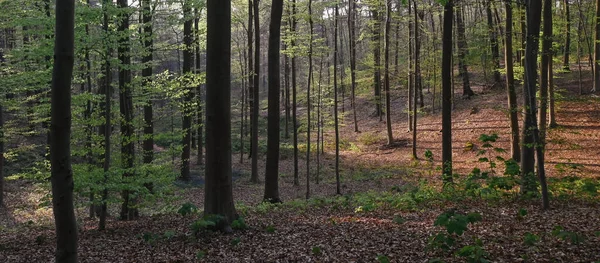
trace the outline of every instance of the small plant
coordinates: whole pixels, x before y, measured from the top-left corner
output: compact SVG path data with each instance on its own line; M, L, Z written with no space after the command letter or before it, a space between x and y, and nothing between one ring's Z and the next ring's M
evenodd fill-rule
M521 207L517 213L517 220L523 220L524 218L528 213L526 209L522 208Z
M524 234L523 243L527 246L533 246L539 242L539 236L528 232Z
M383 255L378 255L377 257L377 261L380 263L390 263L390 259L387 256Z
M198 250L200 251L197 251L196 255L196 259L200 260L202 259L206 256L206 252L202 250Z
M163 237L168 240L171 239L176 236L176 232L173 230L168 230L163 233Z
M205 215L204 217L194 222L191 226L192 232L194 236L197 236L197 234L204 230L211 230L215 229L222 220L224 220L224 217L220 215Z
M555 226L552 232L552 234L562 240L568 240L571 244L578 245L582 243L585 239L581 234L574 232L567 231L561 226Z
M248 228L245 222L243 217L239 216L238 219L234 220L231 224L231 228L237 230L244 230Z
M322 254L321 248L319 246L316 246L312 247L312 254L316 256L318 256Z
M274 226L270 225L266 227L265 230L267 233L275 233L276 229Z
M486 263L490 262L487 258L489 257L489 253L483 249L482 245L483 245L480 239L476 239L476 241L475 245L470 245L462 247L456 254L461 257L465 258L467 263Z
M141 236L145 243L153 245L151 244L153 244L161 237L157 234L149 232L144 232Z
M446 229L446 233L441 232L432 237L429 242L429 246L435 248L439 248L447 250L453 247L456 242L456 238L463 235L464 232L468 229L468 225L482 220L480 213L470 213L465 215L463 214L457 213L455 209L451 209L443 213L438 216L434 223L435 226L441 226Z
M393 220L393 222L399 225L404 224L406 221L406 219L401 216L395 216Z
M186 216L197 212L197 207L193 204L188 202L188 203L181 204L183 205L178 209L177 213L183 216Z
M232 239L231 244L233 246L237 246L241 241L242 240L238 237L234 237L236 238Z

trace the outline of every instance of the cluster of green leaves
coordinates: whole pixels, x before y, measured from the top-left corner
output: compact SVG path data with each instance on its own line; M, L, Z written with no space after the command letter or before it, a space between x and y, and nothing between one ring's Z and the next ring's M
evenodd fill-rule
M216 229L222 222L222 221L226 219L222 216L220 215L214 215L210 214L212 215L205 215L201 218L197 220L192 223L191 228L193 236L198 236L201 232L206 231L212 231Z
M446 250L451 249L455 244L458 237L462 236L464 232L468 230L468 225L482 220L480 213L472 213L464 214L458 213L455 209L451 209L437 216L433 226L439 226L445 228L446 232L440 232L432 237L429 241L429 247L434 248L440 248Z

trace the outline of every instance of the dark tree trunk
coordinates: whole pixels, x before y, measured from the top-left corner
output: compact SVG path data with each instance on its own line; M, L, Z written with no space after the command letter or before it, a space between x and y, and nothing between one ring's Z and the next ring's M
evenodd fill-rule
M206 62L207 66L206 81L206 151L204 211L205 215L220 215L225 217L217 227L224 231L231 231L230 223L237 218L233 200L232 188L231 147L231 111L230 107L231 79L230 49L231 45L231 1L207 0L207 55Z
M539 147L542 147L545 140L545 136L547 123L547 107L550 77L549 77L552 70L551 61L553 56L552 51L552 8L553 0L544 0L543 19L543 36L542 47L541 70L540 90L539 95L540 99L538 115L538 126L542 143Z
M313 30L312 7L312 0L308 0L308 10L309 32L309 40L308 63L309 63L307 85L307 140L306 163L306 199L310 198L310 176L311 172L310 167L311 138L311 86L313 78L313 65L312 61L313 45Z
M259 0L254 0L253 3L255 35L255 48L254 55L255 55L253 71L252 100L252 109L251 120L252 124L251 141L251 155L252 159L251 182L255 183L259 183L258 172L258 129L259 107L260 70L260 41L261 33L260 35L259 4Z
M130 177L134 175L132 170L135 158L134 153L134 141L132 138L134 134L133 121L133 107L130 64L131 64L130 52L129 24L129 12L125 10L130 7L128 5L128 0L117 0L122 13L120 18L121 20L118 29L120 35L118 49L118 57L121 64L119 70L119 88L120 110L123 119L121 123L121 133L122 137L121 152L122 167L128 170L122 176L124 177ZM138 217L137 209L133 208L135 201L131 196L133 191L126 189L122 193L123 203L121 209L120 216L122 220L130 220Z
M492 4L491 0L487 0L485 4L486 4L486 11L488 27L490 40L490 45L492 57L492 64L493 68L494 80L495 81L494 86L501 84L502 81L499 69L500 67L500 63L499 46L498 42L497 31L494 25L492 11Z
M521 157L522 186L521 191L525 194L531 192L535 192L537 187L534 183L535 177L535 173L534 169L535 163L535 154L537 148L538 160L538 170L540 182L542 190L543 204L544 209L549 208L546 179L545 177L543 148L538 144L541 143L539 136L539 131L537 126L536 111L536 91L537 69L537 58L539 46L539 38L541 19L541 13L542 5L540 0L531 0L527 8L527 42L525 56L524 104L525 112L523 128L523 137Z
M391 7L391 2L387 0L386 7L386 18L385 22L384 43L385 46L384 51L385 68L384 71L385 74L384 79L385 95L386 107L386 121L387 135L388 145L392 145L394 141L393 136L391 120L391 110L390 87L389 66L390 62L389 56L390 34L391 14L392 16Z
M356 42L355 38L356 30L356 7L356 0L349 0L348 15L348 28L349 32L350 52L350 59L351 81L351 105L353 113L354 125L354 131L359 132L357 120L356 107L355 102L356 78ZM396 59L397 62L397 56Z
M268 73L269 79L268 83L269 87L268 92L268 131L267 152L265 181L264 200L272 203L281 202L279 195L278 181L279 165L280 121L280 65L281 24L283 9L283 0L274 0L272 4L271 15L268 52Z
M374 91L376 110L376 114L381 120L382 116L381 99L381 54L380 41L381 23L378 10L379 6L375 6L371 11L373 19L373 35L372 39L373 43L373 50L375 62L374 67Z
M193 40L192 33L193 20L191 18L192 14L191 3L186 0L183 3L183 16L185 20L183 28L183 40L184 44L183 57L183 77L184 75L183 83L184 89L182 115L182 129L183 133L182 144L183 148L181 156L182 165L181 170L181 179L184 181L191 181L190 170L190 159L191 147L190 147L192 132L192 120L193 112L192 108L193 92L190 86L189 78L192 73L193 59L194 59L192 43Z
M335 19L334 32L334 48L333 61L334 99L334 119L335 141L335 166L336 188L336 194L341 194L340 180L339 167L339 144L340 136L339 131L338 108L338 93L337 72L338 70L337 65L338 43L338 25L339 11L336 3L335 10L335 14L334 21Z
M596 0L596 5L595 22L594 26L595 30L594 53L595 54L594 59L595 63L594 64L594 83L593 88L590 92L595 92L600 90L600 0Z
M144 85L149 94L150 87L149 87L153 68L151 64L153 60L153 36L152 19L151 0L144 0L140 3L142 4L143 20L143 44L147 53L142 59L142 63L144 64L144 68L142 71L142 76L144 79ZM144 129L143 152L143 161L148 164L153 161L153 148L154 142L153 135L154 131L153 118L153 106L152 99L148 98L143 110L144 112Z
M565 19L566 24L565 25L565 43L563 49L563 69L567 71L570 71L569 59L570 54L571 38L571 22L569 6L570 5L568 0L563 0L563 4Z
M110 60L112 56L113 50L109 42L106 48L105 60L101 68L104 75L99 81L99 88L98 93L104 96L104 102L99 103L100 113L104 117L104 121L99 128L99 134L104 138L103 143L104 152L102 157L103 161L103 171L104 169L103 184L104 187L102 191L99 220L99 230L104 230L106 225L108 192L107 186L108 180L108 174L111 163L111 133L112 129L111 120L111 106L112 86L111 88L112 74ZM112 4L112 0L103 0L103 30L106 35L108 35L110 31L108 8Z
M412 14L412 8L410 3L407 4L408 14L408 73L407 77L408 89L407 101L408 125L408 131L412 133L413 125L413 119L414 115L413 110L413 101L412 99L415 92L414 71L414 27L414 18Z
M77 224L74 211L73 198L73 174L71 163L70 137L71 133L71 82L73 73L74 55L74 16L75 4L73 0L59 0L56 4L56 22L54 56L54 63L52 79L51 102L50 150L52 197L54 219L56 230L56 242L55 261L61 263L74 262L78 262L77 245Z
M422 95L421 79L420 66L420 31L418 11L417 5L417 1L413 0L414 12L414 52L414 84L412 116L413 116L412 124L412 158L418 159L417 152L417 112L417 90L421 95L421 104L423 104Z
M203 137L204 122L202 106L204 101L203 100L202 84L200 84L196 87L197 105L196 113L197 119L197 125L198 125L196 133L197 133L197 164L199 165L203 164L204 154L204 135ZM199 74L202 69L200 45L200 33L198 32L199 28L198 29L199 18L196 18L195 22L196 40L195 57L196 55L195 63L196 73ZM196 16L200 15L201 10L196 9Z
M470 86L469 74L466 60L467 50L468 49L465 34L465 27L463 19L463 11L461 5L459 4L456 9L457 33L458 61L459 67L459 73L463 80L463 98L469 98L474 95L474 93Z
M444 7L442 47L442 173L442 177L445 183L452 182L452 122L451 118L452 106L452 87L451 76L453 67L452 66L452 44L453 12L453 0L448 0Z
M518 113L517 98L515 88L514 77L513 62L512 37L513 29L512 25L513 21L512 16L512 3L507 0L505 1L506 15L506 19L505 24L506 28L505 43L505 59L507 92L511 134L511 155L512 159L518 162L520 161L519 136Z
M299 181L298 148L298 133L297 110L297 88L296 61L296 57L295 55L291 58L292 92L292 112L293 134L294 162L294 185L297 186L299 185ZM295 46L295 36L297 27L296 8L296 0L292 0L292 15L291 22L292 28L291 27L292 40L291 42L292 50Z

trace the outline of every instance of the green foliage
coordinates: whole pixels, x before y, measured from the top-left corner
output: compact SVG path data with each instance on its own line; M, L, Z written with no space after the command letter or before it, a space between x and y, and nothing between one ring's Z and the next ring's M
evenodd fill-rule
M533 246L539 242L540 238L538 235L533 234L529 232L526 232L523 238L523 243L527 246Z
M205 231L210 231L216 229L217 227L221 222L221 221L225 219L223 216L219 215L206 215L200 219L193 222L191 226L192 234L196 237L200 232Z
M237 230L244 230L248 228L248 227L245 222L243 217L239 216L241 217L239 217L231 223L231 228Z
M200 260L204 258L206 255L207 254L206 251L202 250L198 250L196 254L196 259Z
M468 245L461 248L456 254L461 257L465 258L466 262L471 263L486 263L490 262L487 258L489 257L489 253L483 249L481 240L480 239L476 239L475 245Z
M231 241L231 245L233 246L237 246L240 242L241 244L241 239L238 237L233 238Z
M311 252L312 250L312 254L316 256L318 256L322 255L322 251L320 247L318 246L313 246Z
M372 132L366 132L368 133L364 133L357 138L358 142L362 144L367 146L374 145L381 142L382 140L383 139L379 136Z
M517 213L517 218L518 220L522 220L528 213L526 209L522 208L520 208Z
M434 248L439 248L445 250L452 248L455 244L458 237L462 236L464 232L468 230L468 225L482 220L480 213L472 213L464 214L458 213L455 209L451 209L439 215L434 222L434 226L440 226L445 228L446 232L440 232L433 236L429 241L429 247Z
M380 263L390 263L390 259L387 256L383 255L378 255L377 257L377 261Z
M557 237L562 240L568 240L571 244L578 245L585 241L585 237L579 233L567 231L561 226L555 226L552 232L552 235Z
M276 228L272 225L270 225L266 227L265 230L266 232L271 234L276 232Z
M198 209L197 208L194 204L188 202L183 204L182 205L178 210L177 213L183 216L185 216L196 213Z
M401 216L395 216L393 220L393 222L399 225L404 224L406 221L406 219Z

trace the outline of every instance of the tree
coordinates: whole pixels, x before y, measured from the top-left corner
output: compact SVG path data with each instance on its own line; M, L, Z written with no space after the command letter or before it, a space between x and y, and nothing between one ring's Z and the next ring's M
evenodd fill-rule
M336 194L341 194L340 180L339 167L339 146L340 136L339 131L338 108L338 92L337 73L338 69L337 67L338 45L338 24L339 12L337 3L335 7L334 28L334 44L333 63L334 95L334 119L335 141L335 166L336 188Z
M56 246L55 261L59 263L74 263L78 261L77 246L77 222L75 217L73 201L73 171L71 165L71 86L73 73L74 55L74 20L75 2L71 0L58 0L56 4L56 20L53 75L52 76L51 107L50 147L51 178L53 211L56 230Z
M537 187L534 183L534 178L535 155L537 150L538 158L538 174L542 191L543 207L546 210L549 206L547 187L545 175L543 149L539 144L539 131L536 118L536 97L537 65L537 58L539 46L539 36L541 20L541 0L531 0L527 8L527 36L525 58L524 100L524 105L525 111L523 123L523 140L521 150L521 168L522 182L521 193L525 193L535 192Z
M392 145L394 141L393 142L393 137L391 119L391 107L390 90L389 67L390 62L389 55L390 33L391 15L392 15L391 8L391 2L386 0L386 16L384 37L384 41L385 45L384 52L385 67L384 72L385 76L384 77L385 95L386 105L386 119L387 135L388 145Z
M355 99L356 81L356 41L355 37L356 31L356 0L349 0L348 15L348 23L350 51L350 59L351 81L351 105L353 113L354 125L354 131L359 133L356 111Z
M538 115L538 125L542 142L545 141L546 125L547 117L548 97L550 77L550 73L552 70L551 61L553 56L552 53L552 8L553 0L544 0L543 19L543 34L540 77L540 90L539 95L540 99Z
M276 203L281 202L279 195L278 184L279 162L280 124L280 77L280 54L281 32L281 22L283 10L283 0L274 0L272 5L270 27L269 27L268 66L269 85L268 94L268 130L267 153L265 180L265 185L264 200L269 202Z
M151 77L153 68L151 64L153 59L153 34L152 19L151 0L141 0L143 23L143 32L142 41L147 53L142 59L144 66L142 73L146 90L150 91L148 86L150 82L149 78ZM143 162L147 164L152 163L153 159L153 149L154 141L153 137L154 133L153 114L153 106L152 99L149 98L143 108L144 114L144 123L143 158Z
M591 92L595 92L600 90L600 0L596 0L596 12L594 22L595 20L595 28L594 55L595 53L593 66L594 78L593 88L592 88Z
M252 104L251 123L251 150L252 160L251 182L258 183L258 129L259 107L260 69L260 41L261 33L260 35L259 10L259 0L254 0L253 3L254 19L255 47L254 56L255 54L253 72L253 81L251 99Z
M412 121L411 125L412 135L412 159L418 159L417 152L417 97L417 89L421 94L421 104L423 104L422 95L421 79L420 66L420 31L419 20L417 8L417 1L413 0L414 12L414 22L413 20L414 28L413 32L414 36L414 77L413 75L414 83L413 91L412 116ZM410 96L408 99L411 100Z
M442 46L442 173L443 173L442 177L445 183L452 182L452 121L451 117L452 107L452 87L451 76L453 67L452 66L452 39L453 17L453 0L448 0L444 6Z
M569 5L569 0L563 0L563 4L565 20L565 43L563 49L563 70L570 71L569 59L571 42L571 23Z
M190 147L192 131L192 108L193 92L190 86L190 82L192 71L193 62L192 31L192 25L193 21L191 18L192 12L190 1L186 0L183 3L183 20L184 18L183 37L184 46L183 55L183 84L184 88L182 116L182 129L183 133L182 144L183 148L181 156L182 165L181 170L181 177L184 181L188 181L191 179L190 172L190 159L191 147Z
M485 3L486 7L486 11L488 28L490 41L490 46L492 55L492 59L494 79L495 82L494 85L498 85L502 82L500 73L499 69L500 67L499 48L497 35L497 31L494 25L492 13L492 0L487 0Z
M118 44L118 57L120 62L119 73L119 86L120 114L122 115L121 126L121 133L122 137L121 148L121 161L125 171L122 177L132 177L135 157L133 135L134 137L133 116L133 105L131 81L131 71L130 67L131 63L129 29L129 21L128 0L118 0L118 5L121 10L120 17L120 23L118 29L119 35ZM137 209L133 208L135 201L131 190L125 189L122 193L123 203L121 207L120 217L124 220L130 220L138 217Z
M311 90L311 86L313 78L313 63L312 59L313 55L313 31L312 6L312 0L308 0L308 12L309 34L309 39L308 62L309 66L308 70L307 89L307 140L306 163L307 172L306 183L306 198L308 199L310 196L310 176L311 172L310 167L311 138Z
M297 81L296 60L296 56L292 55L291 61L292 89L292 122L293 132L294 172L294 185L297 186L299 185L299 176L298 153L298 133L297 110ZM292 0L291 28L292 39L291 44L291 48L294 49L295 45L295 35L297 27L296 10L296 0Z
M375 104L376 108L375 114L382 120L381 97L381 54L380 41L381 23L379 15L379 1L376 1L375 7L371 7L371 12L373 23L373 33L372 40L373 44L374 64L374 71L373 75L374 81L374 94L376 102Z
M230 100L231 90L231 60L231 1L207 0L207 54L206 63L207 67L206 78L206 141L205 192L204 211L205 215L220 215L224 218L217 227L224 231L231 231L230 223L237 218L233 200L232 187L231 149L231 117Z
M456 20L457 24L456 28L457 32L458 61L459 67L459 73L463 80L463 98L469 98L474 95L474 93L470 86L469 74L466 60L467 50L468 50L465 33L465 27L463 19L463 13L462 6L459 4L456 9Z
M506 16L505 25L506 29L505 32L505 56L506 78L506 83L508 102L511 136L511 155L512 159L518 162L520 161L519 136L518 116L517 99L515 88L514 77L512 41L512 37L513 29L512 25L513 21L512 16L512 2L505 0Z

